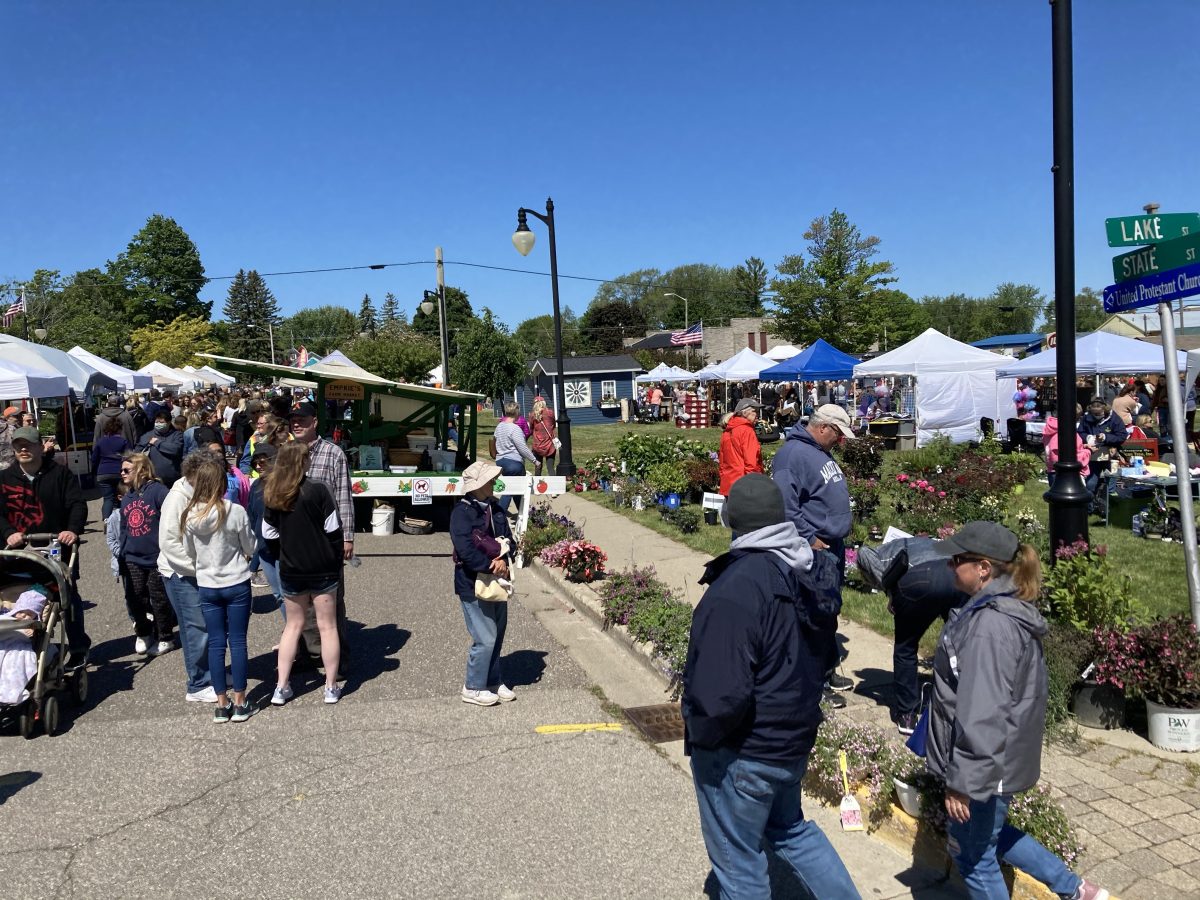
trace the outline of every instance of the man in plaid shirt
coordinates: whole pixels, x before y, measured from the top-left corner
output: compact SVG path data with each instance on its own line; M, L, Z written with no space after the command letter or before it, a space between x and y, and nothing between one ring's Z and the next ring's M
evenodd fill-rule
M349 560L353 556L355 523L349 466L345 454L338 446L317 434L317 408L312 402L303 402L290 412L289 418L293 439L306 443L310 449L308 476L315 482L326 485L336 505L342 530L344 559ZM344 672L350 655L347 634L343 568L343 574L338 587L336 602L337 625L341 644L342 668ZM305 645L310 655L320 660L320 639L313 612L310 604L303 633Z

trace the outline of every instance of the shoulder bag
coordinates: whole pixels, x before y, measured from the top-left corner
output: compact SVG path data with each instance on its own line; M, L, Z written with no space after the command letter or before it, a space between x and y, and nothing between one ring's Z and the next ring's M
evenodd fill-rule
M474 585L474 592L476 599L494 602L505 602L510 599L513 593L513 585L511 579L505 579L490 573L476 573ZM488 524L490 532L495 536L494 522L492 518L492 510L489 504L487 511Z

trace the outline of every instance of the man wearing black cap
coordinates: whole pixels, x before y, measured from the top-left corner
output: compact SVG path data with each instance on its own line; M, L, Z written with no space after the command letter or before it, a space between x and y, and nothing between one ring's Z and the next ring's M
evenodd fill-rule
M293 438L307 444L310 448L308 478L323 484L329 489L337 508L342 527L344 559L349 560L353 557L355 520L348 461L340 447L318 435L317 409L314 403L306 401L290 411L289 418ZM338 588L336 609L343 671L349 658L349 643L347 638L344 574ZM320 643L319 632L310 609L303 634L305 646L311 655L320 659Z
M769 844L816 897L859 898L843 862L818 826L803 817L800 788L819 724L823 682L836 616L836 570L827 566L824 577L813 581L813 552L787 519L780 490L767 476L751 472L733 483L722 514L736 535L728 552L709 563L701 582L709 585L694 614L685 669L681 710L685 724L685 751L691 758L703 836L721 896L771 896L765 846Z

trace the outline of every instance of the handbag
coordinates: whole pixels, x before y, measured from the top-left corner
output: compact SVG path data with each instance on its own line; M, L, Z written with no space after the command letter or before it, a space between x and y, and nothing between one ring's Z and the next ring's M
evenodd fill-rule
M923 686L922 695L922 710L913 732L905 742L906 747L920 758L926 756L931 705L929 694L930 685Z
M476 573L474 585L474 594L476 599L494 602L505 602L511 598L513 591L513 584L511 580L500 577L490 573ZM495 528L490 507L487 512L489 530L495 538ZM496 539L503 540L501 547L503 551L508 552L508 539Z

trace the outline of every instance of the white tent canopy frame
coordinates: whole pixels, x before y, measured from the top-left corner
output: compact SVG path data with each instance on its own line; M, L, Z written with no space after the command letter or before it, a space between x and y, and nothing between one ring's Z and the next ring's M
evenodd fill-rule
M0 335L0 360L19 369L46 370L66 377L70 391L82 398L98 390L117 388L118 383L115 378L56 348L30 342L8 335Z
M153 384L152 378L148 375L142 374L112 362L92 353L77 345L67 352L71 356L92 367L109 375L115 379L120 389L128 391L138 391L149 390Z
M161 386L176 387L186 386L195 387L199 381L189 373L174 369L155 360L138 369L137 373L151 375L155 385Z
M1166 368L1162 345L1109 333L1096 331L1076 337L1076 375L1163 373ZM1056 348L1051 348L1017 361L1009 359L997 372L998 376L1019 378L1057 375ZM1181 351L1178 355L1179 366L1182 371L1188 364L1188 357Z
M980 439L980 419L989 417L999 426L1007 420L1016 379L997 377L997 370L1012 361L1008 358L959 342L931 328L909 342L889 352L854 366L854 378L914 376L917 444L922 447L939 434L945 434L955 443Z

